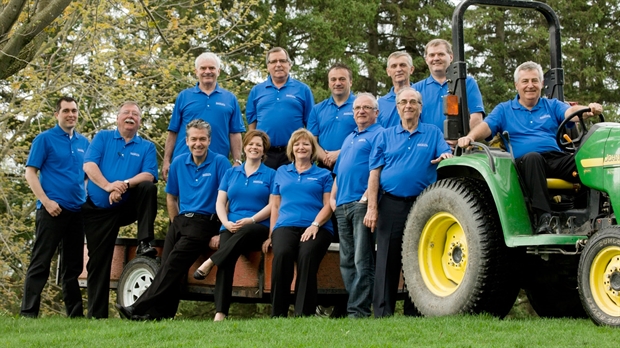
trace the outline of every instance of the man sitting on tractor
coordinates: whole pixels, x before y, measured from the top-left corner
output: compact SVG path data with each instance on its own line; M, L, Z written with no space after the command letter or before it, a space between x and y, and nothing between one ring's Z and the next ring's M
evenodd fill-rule
M540 98L543 85L543 69L538 63L527 61L516 68L514 75L515 87L518 93L515 99L498 104L484 121L471 130L466 136L458 139L458 146L467 147L472 142L490 137L498 132L508 131L516 166L522 178L537 223L534 227L537 234L554 232L551 223L553 218L549 200L546 178L552 177L574 182L579 179L572 175L577 170L573 154L563 153L555 140L558 127L565 118L586 107L581 105L571 106L557 99ZM601 114L602 106L596 102L588 105L591 111L583 114L584 118Z

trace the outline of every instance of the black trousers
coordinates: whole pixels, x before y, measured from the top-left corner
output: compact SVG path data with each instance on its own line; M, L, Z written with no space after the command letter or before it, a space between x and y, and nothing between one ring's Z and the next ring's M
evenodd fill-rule
M53 217L42 207L36 211L36 233L31 255L31 260L26 274L21 309L21 316L37 317L39 313L42 291L49 277L51 261L58 248L60 256L60 267L63 297L68 317L83 317L83 311L82 298L78 282L78 277L81 273L83 268L83 261L84 225L82 212L71 212L63 207L59 216Z
M377 244L375 278L373 293L373 304L374 314L376 318L390 316L394 314L402 263L401 255L402 249L402 241L404 229L407 217L415 200L414 196L405 200L384 194L381 198L378 205L378 219L375 231Z
M261 224L250 224L242 227L235 233L225 230L221 231L220 236L220 248L210 257L217 267L215 290L214 299L215 297L216 311L228 315L231 302L235 267L239 256L250 251L261 250L262 243L268 238L269 232L269 228Z
M180 302L181 287L187 277L189 269L201 253L207 250L210 239L218 233L221 224L217 219L210 216L196 214L192 217L187 217L183 215L178 215L170 226L165 239L161 266L149 287L133 305L135 315L150 315L152 319L174 318Z
M88 318L108 318L110 272L115 243L120 227L128 225L137 220L138 224L138 231L137 236L139 241L151 241L154 237L154 222L157 211L157 188L153 182L141 182L135 187L129 190L129 199L123 204L117 207L107 209L95 207L89 199L83 207L89 261L87 263Z
M286 154L286 145L281 147L272 147L268 150L266 158L264 162L266 166L276 170L282 165L290 164L292 162L288 158Z
M575 160L573 155L555 151L542 153L530 152L517 159L516 160L517 167L524 183L533 209L542 212L551 212L549 201L549 195L546 182L546 178L559 178L571 182L579 182L578 178L572 176L572 173L577 171Z
M309 316L315 314L317 298L317 274L320 264L328 249L332 239L331 233L324 228L320 228L315 239L300 243L300 239L306 228L298 227L280 227L272 232L272 245L273 253L271 290L272 294L272 317L286 317L291 300L290 288L294 276L295 264L297 262L297 276L295 284L295 316Z

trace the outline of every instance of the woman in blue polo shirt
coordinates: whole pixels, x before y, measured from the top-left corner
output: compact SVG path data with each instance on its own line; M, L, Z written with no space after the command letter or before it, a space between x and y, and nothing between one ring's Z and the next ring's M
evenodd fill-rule
M297 275L295 285L295 316L306 316L315 314L317 294L317 273L321 262L332 240L333 230L330 218L332 212L329 201L333 180L330 172L315 165L318 145L312 133L305 129L299 129L292 134L287 146L287 156L293 163L279 167L277 171L271 197L271 236L263 243L263 251L267 252L270 245L273 249L272 274L271 282L272 290L272 317L287 317L290 300L290 289L294 274L295 263L297 263Z
M216 210L222 225L220 232L220 248L195 271L194 278L204 280L214 265L218 266L216 278L215 295L216 313L214 321L224 320L228 314L231 300L235 266L238 258L241 254L254 250L260 250L262 244L269 235L269 218L271 211L269 200L274 181L275 171L262 163L270 146L269 138L265 132L252 130L245 135L243 146L246 158L246 162L239 166L231 168L227 171L220 184L216 205Z

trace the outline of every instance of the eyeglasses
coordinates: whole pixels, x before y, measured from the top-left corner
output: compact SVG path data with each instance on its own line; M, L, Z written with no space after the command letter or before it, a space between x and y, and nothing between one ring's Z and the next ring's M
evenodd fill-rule
M357 106L353 107L353 111L357 112L363 109L365 111L369 111L376 110L376 108L371 106L365 105L363 106Z
M268 64L270 64L274 65L278 63L281 63L279 64L283 65L290 62L289 61L285 59L276 59L268 61Z
M402 106L406 106L407 104L411 104L413 105L418 104L422 105L421 101L414 99L410 99L412 100L400 100L398 103L398 105Z

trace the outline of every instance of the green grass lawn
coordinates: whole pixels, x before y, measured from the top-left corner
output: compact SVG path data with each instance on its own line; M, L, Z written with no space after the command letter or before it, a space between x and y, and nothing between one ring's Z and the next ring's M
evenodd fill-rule
M536 318L503 320L487 316L467 316L432 318L412 318L401 316L385 319L332 319L316 317L308 318L232 320L216 323L209 320L168 320L157 322L134 322L117 319L95 320L52 317L33 319L0 316L0 347L198 347L362 347L559 347L618 347L620 343L620 330L596 326L589 320L556 319L552 320Z

